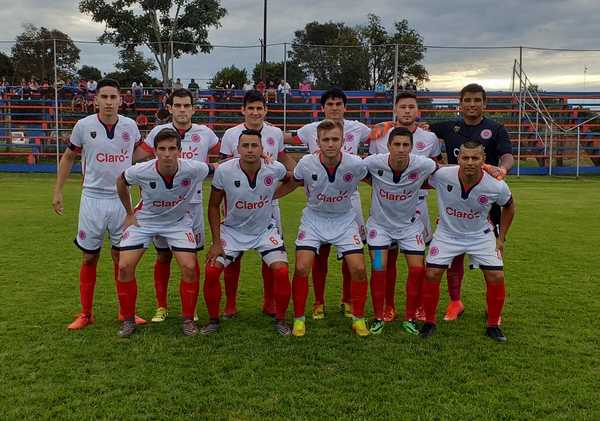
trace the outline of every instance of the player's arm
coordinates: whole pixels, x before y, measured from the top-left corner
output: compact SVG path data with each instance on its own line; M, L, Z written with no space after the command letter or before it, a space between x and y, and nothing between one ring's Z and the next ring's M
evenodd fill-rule
M220 233L220 222L221 224L220 206L224 198L224 191L212 186L207 212L210 229L211 231L212 243L207 256L207 264L214 266L216 262L217 257L225 255L221 244Z
M504 253L504 243L509 229L515 216L516 210L514 199L511 197L508 202L502 207L499 234L496 240L496 248L502 256Z
M274 195L274 199L280 198L290 193L295 190L298 186L302 185L302 181L295 179L292 172L288 170L288 175L284 179L277 189Z
M64 210L63 197L63 193L62 193L64 185L71 171L73 165L77 156L77 152L67 147L60 161L57 179L54 187L52 204L54 210L58 215L62 215Z
M284 151L280 151L278 155L278 161L284 165L286 169L290 172L294 172L293 171L296 165L296 161L288 154Z
M295 135L290 132L284 132L283 135L284 144L288 144L296 146L300 146L304 144L303 143L300 138L296 135Z
M118 196L126 211L126 217L124 223L124 230L131 225L138 225L138 223L133 210L129 189L130 184L126 181L125 171L117 179L116 185Z
M152 148L146 143L142 141L135 148L133 153L132 158L133 163L143 162L148 160L154 158L155 154L154 149Z

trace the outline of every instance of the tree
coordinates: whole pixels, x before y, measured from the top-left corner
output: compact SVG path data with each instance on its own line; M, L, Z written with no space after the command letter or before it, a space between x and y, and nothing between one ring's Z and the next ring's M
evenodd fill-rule
M16 42L12 49L12 55L15 79L35 77L39 80L54 80L54 40L56 40L56 59L59 78L69 78L76 74L76 66L80 58L80 51L68 35L56 29L38 28L31 24L25 24L23 33L16 37Z
M77 73L79 78L85 80L93 80L97 81L101 79L102 77L101 71L95 67L86 65L83 65L79 70Z
M398 74L416 81L417 85L430 79L427 70L420 62L423 60L426 49L423 42L423 37L415 30L410 28L407 20L403 19L394 23L395 31L388 42L394 44L399 44L398 65ZM394 58L392 56L390 63L392 70L392 79L393 77Z
M117 71L107 74L106 77L112 78L118 81L123 86L129 86L134 82L140 82L147 86L156 86L161 83L150 74L158 69L157 68L153 60L145 58L143 54L133 49L124 49L119 52L119 62L115 63Z
M13 66L12 58L4 53L0 52L0 78L5 77L7 81L12 81L14 69Z
M208 41L208 28L220 26L220 19L226 15L226 9L222 8L219 0L116 0L112 1L100 0L81 0L79 4L80 11L91 16L93 21L105 24L104 33L97 39L103 43L111 43L118 47L130 48L143 45L150 49L162 74L163 84L167 86L169 79L169 63L172 58L170 45L173 45L173 55L176 59L185 54L209 53L212 48Z
M284 62L267 62L265 67L265 77L267 82L272 80L277 85L281 79L282 81L284 74ZM297 87L298 85L306 76L301 68L296 63L288 62L287 65L287 82L293 87ZM255 83L258 83L261 79L261 71L262 67L261 63L257 63L252 73L252 78Z
M237 88L242 88L248 79L246 69L240 69L233 65L232 66L226 67L218 71L213 77L209 85L210 89L223 88L230 82L233 82Z
M347 26L343 23L330 22L322 24L315 21L307 24L303 30L296 30L290 53L291 61L304 71L308 75L312 75L317 89L326 89L332 86L336 86L345 89L364 89L369 87L368 58L368 53L360 42L358 30ZM347 47L341 48L335 45L342 45Z

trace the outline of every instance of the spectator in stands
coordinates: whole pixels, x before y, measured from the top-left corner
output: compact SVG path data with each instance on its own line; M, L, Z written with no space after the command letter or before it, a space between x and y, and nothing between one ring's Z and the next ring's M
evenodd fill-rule
M243 89L245 93L246 92L254 89L254 85L253 85L252 81L245 81L247 82L243 85Z
M268 85L266 96L266 100L268 104L273 102L277 103L277 90L275 85L273 81L270 81Z
M299 85L299 90L301 95L304 99L306 104L307 103L308 103L310 99L312 87L311 83L307 80L305 78Z
M143 96L143 84L140 82L138 83L134 81L132 85L132 92L136 101L140 102Z
M260 80L256 85L256 90L258 90L263 96L265 95L266 85L264 81Z
M227 82L225 86L225 99L228 101L230 101L235 94L235 88L236 88L235 84L231 81L227 81Z
M26 80L23 77L18 88L17 93L21 98L22 101L25 98L29 98L30 88L29 90L29 85Z
M8 82L7 82L5 77L2 77L1 81L0 79L0 99L4 99L4 96L7 94L9 86Z
M414 80L412 79L410 79L407 84L406 86L406 90L411 92L416 93L417 89L417 86Z
M161 109L159 109L155 114L155 125L160 125L165 124L169 122L171 118L171 115L169 111L165 108Z
M193 94L196 97L199 90L199 85L196 83L194 78L193 77L188 85L188 90L190 90Z
M130 109L135 112L136 110L135 98L132 94L132 90L128 90L126 94L122 96L123 111L128 111L126 110Z
M183 88L182 82L181 82L180 78L177 78L175 83L173 85L173 90L175 90Z
M28 84L29 88L31 94L37 94L39 91L39 85L37 81L34 77L31 77L31 78Z
M380 80L376 85L374 90L376 98L377 97L381 97L385 96L386 92L386 86Z
M284 98L287 100L289 97L291 91L291 87L289 83L286 81L282 79L279 84L277 88L278 97L280 102L284 103Z
M87 85L87 92L93 94L95 94L97 87L97 83L95 80L91 79L92 80L88 80Z
M87 94L87 81L82 79L78 81L78 89L79 93L86 94Z

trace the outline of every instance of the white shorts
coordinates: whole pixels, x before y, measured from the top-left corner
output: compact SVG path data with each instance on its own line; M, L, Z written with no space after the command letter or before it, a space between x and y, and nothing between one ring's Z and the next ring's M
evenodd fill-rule
M423 226L423 237L427 245L432 241L433 235L430 218L429 217L427 199L427 195L423 196L420 191L416 211L416 215L420 220Z
M104 239L104 234L108 231L112 248L118 248L123 231L122 227L126 216L126 211L118 197L114 198L93 198L85 195L81 196L79 213L78 232L74 242L83 252L90 254L95 254L100 252Z
M349 219L347 215L331 217L326 217L319 215L307 208L304 209L297 237L295 242L296 246L296 250L310 250L317 253L321 246L325 244L330 244L335 246L337 250L338 259L348 254L363 252L363 242L360 234L359 227L355 219Z
M191 203L189 212L192 220L192 231L194 235L196 243L196 250L199 251L204 249L205 238L204 225L204 215L202 203ZM165 238L160 236L156 236L153 241L155 247L157 251L165 251L170 249Z
M120 251L146 249L155 237L161 237L171 251L196 252L196 243L192 228L192 222L191 217L187 216L175 224L166 225L162 227L152 226L137 226L133 225L128 227L123 234L120 245Z
M503 270L503 262L502 257L496 249L496 240L493 231L489 230L489 232L478 237L465 238L459 242L455 240L448 239L445 235L440 235L436 232L430 245L428 255L426 259L427 266L431 267L448 268L456 256L467 254L469 258L471 268L479 268L483 270Z
M395 231L391 231L375 223L370 218L367 222L367 242L370 249L386 249L395 244L401 252L405 254L424 255L425 249L425 243L423 235L423 227L419 219L415 219L415 222L409 227Z
M366 244L366 230L365 225L362 208L361 199L358 190L352 194L351 199L351 204L353 209L355 213L355 220L359 228L359 231L363 244Z
M246 250L255 250L260 253L264 262L269 265L275 262L286 262L288 261L284 243L274 221L273 221L263 233L256 235L251 235L240 232L231 227L221 224L220 229L221 243L226 257L218 257L216 260L226 267L240 257Z

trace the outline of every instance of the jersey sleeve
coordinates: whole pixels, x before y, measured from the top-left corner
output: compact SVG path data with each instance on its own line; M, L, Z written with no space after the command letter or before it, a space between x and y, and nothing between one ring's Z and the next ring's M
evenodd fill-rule
M428 158L426 158L425 165L425 174L429 176L435 173L437 168L438 168L438 164L432 159Z
M365 143L370 137L371 130L368 126L361 122L358 123L359 129L359 138L360 142Z
M445 140L447 132L448 122L437 122L439 123L434 123L430 125L429 130L436 135L439 139L443 139Z
M278 180L283 181L287 176L287 170L285 166L277 161L273 162L279 165L276 166L276 176Z
M223 178L224 168L223 166L219 166L215 171L213 176L212 183L212 187L219 190L223 190L224 188Z
M154 127L148 134L145 138L143 142L145 146L145 148L150 148L153 152L154 148L154 139L157 133L158 129L157 127Z
M431 148L430 158L436 158L442 154L441 145L441 143L437 137L436 135L435 137L433 132L431 138L431 140L433 143L432 150Z
M500 125L497 134L497 138L496 138L498 154L499 157L506 154L512 154L512 145L508 133L506 129L503 125Z
M308 145L309 142L310 130L307 125L306 125L297 130L296 136L297 135L303 145Z
M277 150L278 154L285 151L285 147L284 142L283 133L281 130L277 130L277 139L278 145Z
M213 130L209 128L208 131L208 147L207 149L209 150L215 146L219 142L219 138L218 137Z
M359 180L360 180L364 179L367 175L368 174L367 165L363 159L357 157L358 161L357 162L357 171L356 175L358 179Z
M71 133L68 148L76 152L80 151L84 147L85 141L84 133L82 124L79 122L77 122L74 127Z
M142 137L137 124L134 120L132 127L133 125L133 136L134 144L138 144L141 140Z
M189 161L193 163L196 168L196 175L199 181L203 181L209 174L210 173L210 169L208 165L204 162L198 161Z
M232 136L230 132L226 131L223 136L220 149L220 153L227 156L234 156L233 144L232 140Z
M438 188L442 182L441 178L442 176L441 171L435 171L429 176L428 183L429 185L435 189L439 189Z
M500 189L497 200L496 201L497 204L503 207L508 206L512 201L512 194L506 182L502 181L500 185Z
M296 181L304 181L304 174L305 162L304 158L302 158L295 167L293 172L293 176Z
M140 176L143 164L135 164L127 169L123 172L123 178L126 184L131 186L132 185L140 185Z

